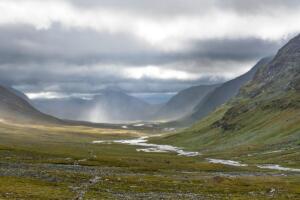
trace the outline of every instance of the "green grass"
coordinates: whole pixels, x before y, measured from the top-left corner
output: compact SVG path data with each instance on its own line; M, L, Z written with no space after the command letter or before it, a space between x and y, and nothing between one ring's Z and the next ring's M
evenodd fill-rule
M196 124L192 127L180 132L153 139L152 142L165 143L183 147L205 153L206 155L218 157L226 159L235 158L242 161L246 161L252 163L273 163L282 164L287 166L300 167L300 109L291 102L299 102L297 101L292 101L292 97L288 96L286 106L281 102L285 99L280 99L280 104L278 108L278 101L274 101L268 105L265 103L256 104L255 102L250 102L245 99L240 100L236 103L224 105L206 118ZM277 151L282 150L281 152L268 153L266 152ZM255 156L247 156L250 154L255 154Z
M0 199L34 199L38 200L42 199L47 200L53 200L55 199L60 200L66 199L71 199L75 196L69 190L66 184L60 183L51 183L34 179L23 178L9 177L0 177Z
M137 152L134 146L115 144L92 144L92 140L105 140L138 137L147 133L127 130L99 129L95 128L79 127L27 126L7 124L0 124L0 199L73 199L78 194L72 188L81 187L96 175L102 178L99 182L87 188L85 196L86 199L141 199L146 198L161 199L190 199L192 194L194 198L217 199L264 199L268 198L283 199L298 199L300 182L298 174L287 173L287 176L276 176L282 172L258 169L252 166L246 167L235 167L208 163L205 159L207 155L196 157L184 157L169 153L149 153ZM207 119L208 124L220 117L226 108L222 108L215 119ZM285 154L287 160L296 160L297 154ZM206 128L202 123L192 128L197 131L199 127ZM74 162L79 164L83 169L76 170L77 168L73 166ZM277 191L273 194L269 194L272 187ZM229 151L225 151L223 157L229 156ZM168 139L176 136L167 136ZM154 195L163 195L162 197Z

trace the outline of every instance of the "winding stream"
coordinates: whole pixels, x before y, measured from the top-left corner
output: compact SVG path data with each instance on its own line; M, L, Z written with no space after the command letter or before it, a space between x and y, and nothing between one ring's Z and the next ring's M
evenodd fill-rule
M177 147L170 145L163 145L147 143L149 138L148 136L144 136L139 138L134 139L122 140L98 140L91 142L94 144L111 144L113 143L130 145L143 147L142 148L138 148L135 150L141 152L162 153L175 153L180 156L185 156L192 157L202 155L198 152L186 151L179 147ZM206 158L207 162L226 165L241 167L247 167L248 165L249 164L244 164L238 161L228 160L210 158ZM300 172L300 169L283 167L279 165L273 164L266 164L262 165L256 165L256 167L263 169L269 169L282 171L299 172Z
M114 143L131 145L145 147L136 149L137 151L146 152L153 152L164 153L173 152L178 154L176 155L192 157L193 156L197 156L201 154L198 152L184 151L182 148L176 147L169 145L162 145L147 143L149 141L146 139L150 138L148 136L144 136L136 139L122 140L103 140L93 141L94 144L109 144Z
M249 166L246 164L242 164L241 162L237 161L227 160L217 159L207 158L207 160L211 163L221 164L233 166L240 166L244 167L245 166Z

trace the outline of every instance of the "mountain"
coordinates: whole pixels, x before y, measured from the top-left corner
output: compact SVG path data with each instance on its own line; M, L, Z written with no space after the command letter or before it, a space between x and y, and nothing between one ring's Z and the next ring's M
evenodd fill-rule
M223 118L215 124L225 129L238 129L243 126L242 123L239 123L238 117L254 111L259 111L280 112L278 118L285 112L289 111L290 115L283 119L287 121L294 113L295 115L292 121L298 122L298 132L300 135L300 59L300 35L299 35L290 41L282 48L278 52L273 60L259 69L251 82L243 87L241 89L238 96L234 100L229 110L225 114Z
M89 107L87 115L89 116L91 121L104 121L108 122L112 121L116 122L117 121L127 121L146 120L152 113L156 111L157 107L154 105L149 104L140 99L126 94L126 93L118 91L108 91L106 90L89 102Z
M194 86L181 91L170 99L167 103L163 105L161 109L156 113L154 118L156 119L163 120L173 120L181 118L189 114L191 114L197 104L209 93L215 89L215 88L220 85L202 85L198 86Z
M252 80L242 87L236 96L229 102L219 107L212 113L197 123L192 127L182 132L165 137L161 142L165 142L182 146L192 149L196 149L200 151L205 151L222 152L223 154L239 156L242 160L254 159L253 154L256 160L261 159L261 162L267 162L269 163L289 161L288 165L293 165L292 160L299 160L300 130L300 35L288 42L285 46L281 48L273 59L265 64L259 67ZM274 156L273 152L277 152L276 156ZM272 152L270 153L260 153L262 152Z
M213 111L219 106L225 103L231 99L232 97L236 96L238 92L241 87L252 79L258 69L262 67L268 63L271 59L269 56L268 58L264 58L259 61L251 70L244 74L234 79L224 83L205 96L195 107L195 108L191 116L188 117L190 122L191 121L196 121L206 116Z
M77 120L82 120L81 113L83 113L86 108L86 100L75 98L62 98L54 99L56 98L52 99L32 99L32 102L33 106L45 113L62 119Z
M23 99L29 103L30 103L30 99L23 93L11 87L7 87L5 86L6 89L13 93L17 96L18 96Z
M61 121L60 120L45 114L44 114L37 110L32 106L24 99L26 96L20 92L13 89L0 86L0 116L1 120L4 120L16 122L20 122L41 123L61 123Z
M158 109L158 106L149 104L135 97L128 95L122 91L116 90L103 90L100 95L95 96L92 100L86 100L75 98L51 99L37 99L33 101L34 105L39 109L44 112L55 116L63 119L76 120L96 122L113 122L111 123L125 122L141 120L145 120Z
M0 86L1 86L7 90L11 92L17 96L18 96L25 100L29 103L30 103L30 100L27 95L12 87L5 83L0 81Z

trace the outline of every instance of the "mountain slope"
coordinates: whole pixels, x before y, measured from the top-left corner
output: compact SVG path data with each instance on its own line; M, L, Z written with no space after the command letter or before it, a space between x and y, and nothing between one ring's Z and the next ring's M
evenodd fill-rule
M181 91L169 100L159 111L159 112L155 113L155 117L156 119L167 120L174 120L185 116L191 113L196 105L210 92L215 89L218 85L200 85L202 86L197 86L191 87Z
M143 120L146 120L152 113L156 111L156 106L147 103L140 99L126 94L126 93L118 91L105 91L100 95L96 96L90 103L89 101L89 106L88 113L85 113L86 116L90 118L90 121L115 122Z
M17 96L14 92L10 90L12 89L8 89L2 86L0 86L0 117L2 120L6 120L16 122L21 122L42 123L61 123L61 121L60 120L50 116L44 114L37 110L33 107L25 100L21 97L19 96L23 96L19 91Z
M81 99L73 98L63 98L61 99L34 99L33 98L32 103L35 107L43 112L53 116L63 119L78 120L82 120L80 116L80 115L84 110L86 101Z
M251 69L251 70L244 74L236 78L225 83L218 87L210 93L204 98L200 102L195 108L193 113L190 117L190 121L195 121L200 119L206 116L213 111L219 106L227 102L228 101L237 94L240 88L245 84L252 79L258 68L259 68L267 64L271 59L272 58L265 58L261 60Z
M86 100L74 98L54 99L38 99L33 101L34 105L39 109L44 112L55 116L60 118L72 120L76 120L96 122L110 122L114 123L140 120L147 119L152 113L156 111L157 107L154 105L149 104L135 97L130 96L121 91L106 90L101 92L101 94L96 96L90 100Z
M239 128L236 126L238 122L236 118L237 114L241 112L249 112L254 110L267 111L277 111L284 112L288 110L293 111L299 111L295 117L300 123L300 111L299 113L300 105L300 35L293 39L281 49L278 52L275 58L267 65L260 68L250 83L241 88L238 96L233 102L231 107L225 114L221 121L217 122L221 127L226 129Z
M5 88L17 96L21 97L23 99L29 103L30 103L30 99L23 93L11 87L5 86Z
M180 133L167 136L159 141L174 144L201 151L218 153L222 153L223 157L235 156L242 160L258 160L263 163L287 162L291 166L300 166L300 153L299 149L300 141L300 91L299 87L300 73L300 36L297 36L280 50L271 62L260 67L252 80L246 85L241 88L237 96L228 103L220 107L213 113L196 124L192 127ZM276 156L273 156L273 152L277 152Z

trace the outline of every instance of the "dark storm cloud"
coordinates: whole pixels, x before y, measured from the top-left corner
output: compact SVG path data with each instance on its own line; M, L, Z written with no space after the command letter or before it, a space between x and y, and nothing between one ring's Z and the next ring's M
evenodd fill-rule
M145 77L140 80L133 80L127 77L122 77L119 71L129 66L138 67L153 65L198 73L216 67L216 62L229 61L248 62L273 53L280 46L281 42L275 41L271 42L252 38L244 39L204 40L193 40L186 43L186 49L168 52L158 50L143 42L127 34L110 34L106 33L100 34L90 30L66 29L57 24L48 30L37 30L30 26L18 25L0 27L0 79L7 84L14 85L26 92L36 92L47 90L69 93L95 93L108 86L116 86L121 87L129 92L173 92L191 85L208 84L224 81L221 76L213 80L208 77L202 77L197 80L180 81L176 80L161 80ZM233 66L222 66L232 70Z
M72 65L88 65L98 63L107 63L120 64L125 66L130 65L158 65L172 63L182 61L191 61L204 59L215 60L231 60L246 61L256 59L264 55L273 54L282 45L283 41L270 41L253 38L239 39L192 40L185 43L187 47L183 50L168 52L163 51L153 48L148 44L141 41L127 34L109 34L107 33L99 34L94 31L87 30L67 29L63 29L59 24L48 30L37 30L29 26L4 26L0 27L0 64L7 64L39 63L44 64L57 62Z
M190 41L191 50L189 54L192 57L198 58L201 57L212 59L229 60L236 60L240 61L259 58L262 55L274 54L279 47L284 44L285 40L279 41L274 41L264 40L256 38L250 38L234 39L222 39L194 41Z
M98 33L91 30L65 29L58 24L47 30L37 30L31 26L4 26L0 27L0 42L1 62L4 63L44 62L53 61L66 63L81 64L87 64L102 61L106 61L127 59L130 60L132 54L137 54L137 52L142 55L152 50L147 47L143 42L127 34L118 34Z
M125 1L121 0L69 0L73 5L78 6L84 8L89 8L100 7L109 9L113 9L122 10L145 14L153 16L166 17L171 17L179 15L200 15L211 11L217 8L225 10L230 10L243 15L251 15L256 14L262 12L276 12L283 9L287 10L292 9L299 9L300 5L299 0L253 0L249 1L233 0L196 0L163 0L165 1L157 0L146 1L136 0L129 0Z
M163 0L165 1L157 0L148 1L134 0L129 0L125 1L119 0L99 0L101 1L93 0L70 0L69 2L73 3L73 5L85 8L101 7L102 8L122 10L138 13L142 13L147 15L163 17L161 16L171 16L185 14L192 14L197 13L206 12L211 4L212 3L208 1L204 1L186 0L185 1L179 0Z
M284 0L286 1L278 0L253 0L249 1L233 0L228 0L224 1L220 0L221 1L216 1L214 2L218 2L220 6L224 7L226 9L232 10L239 13L240 14L244 15L245 14L258 14L262 12L272 12L276 14L276 12L284 10L286 11L291 10L295 10L299 9L300 5L300 1L296 0Z
M195 0L155 0L151 1L135 0L74 0L56 1L52 0L38 1L0 1L0 10L2 14L0 18L0 82L15 86L26 92L52 91L70 94L75 93L96 93L106 87L120 87L126 91L139 93L148 92L174 92L192 85L217 83L234 77L246 71L260 58L274 54L281 45L299 29L298 18L285 18L281 21L282 16L289 16L289 11L297 17L300 1L260 0L247 1L233 0L224 1L220 0L199 1ZM162 70L154 73L149 72L148 65ZM134 72L135 68L145 68L145 72ZM25 9L18 10L20 4ZM6 6L12 11L6 12ZM129 73L127 68L133 68Z

